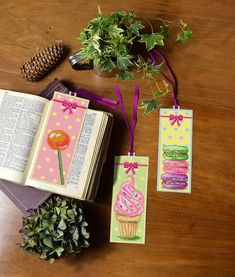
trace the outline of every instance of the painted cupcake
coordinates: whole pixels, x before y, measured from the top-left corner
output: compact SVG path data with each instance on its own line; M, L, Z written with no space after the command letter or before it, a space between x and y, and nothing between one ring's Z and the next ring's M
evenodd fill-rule
M144 210L144 197L142 193L135 188L134 184L135 180L133 176L129 176L130 179L122 184L120 188L120 192L117 194L116 203L114 207L119 225L120 236L123 238L132 238L136 236L137 226L138 228L138 223Z

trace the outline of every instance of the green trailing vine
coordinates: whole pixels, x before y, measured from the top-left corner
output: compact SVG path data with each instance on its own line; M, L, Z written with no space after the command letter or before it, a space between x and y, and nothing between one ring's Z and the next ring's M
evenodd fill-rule
M192 30L191 29L187 29L187 24L180 19L180 23L179 26L181 30L181 31L177 36L176 41L180 41L184 44L187 43L192 34Z
M139 55L134 55L131 50L134 43L139 43L144 44L147 53L157 46L164 47L166 39L170 36L170 26L174 23L169 21L158 18L159 22L159 31L154 31L152 24L146 19L137 20L135 13L122 11L112 13L108 15L104 16L98 6L98 17L92 19L84 30L80 34L79 39L82 43L82 47L79 52L80 56L88 61L92 60L94 65L99 65L101 71L110 72L114 70L119 70L115 77L122 80L135 79L137 73L141 73L143 79L147 79L153 94L153 99L149 100L143 100L139 107L145 109L144 114L148 114L158 108L160 104L159 98L165 96L169 91L168 84L163 80L159 83L156 77L164 67L163 62L156 67L150 59L145 60ZM193 31L187 28L187 24L180 20L179 28L181 32L177 35L176 40L186 44ZM151 33L144 33L145 23L151 28Z

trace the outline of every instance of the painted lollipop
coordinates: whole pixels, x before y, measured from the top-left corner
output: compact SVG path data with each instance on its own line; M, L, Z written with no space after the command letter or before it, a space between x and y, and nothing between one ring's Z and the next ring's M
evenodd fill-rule
M69 135L65 132L61 130L52 130L48 135L47 142L50 148L57 151L58 155L59 170L60 174L61 185L64 185L64 178L62 160L61 151L66 149L69 145L70 144L70 140Z

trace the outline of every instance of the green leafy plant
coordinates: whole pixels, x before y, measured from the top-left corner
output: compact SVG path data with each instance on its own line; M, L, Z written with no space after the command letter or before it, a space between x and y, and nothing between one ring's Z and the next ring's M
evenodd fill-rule
M148 52L155 48L156 46L163 47L170 34L170 28L171 22L158 18L159 22L159 31L154 31L151 23L145 19L137 20L135 13L122 11L112 13L105 16L102 13L100 8L98 6L98 16L90 21L87 27L80 34L79 38L82 44L82 47L79 52L80 59L92 60L94 65L100 67L101 71L110 73L114 71L116 72L116 78L121 80L134 79L137 73L142 72L142 79L147 79L150 87L154 96L151 103L146 101L141 103L140 107L145 108L145 115L157 108L160 104L157 99L167 94L169 90L163 82L159 86L156 76L164 67L164 65L155 66L149 58L146 61L140 54L133 54L132 49L133 45L136 43L144 44L146 51ZM193 31L186 29L187 25L181 19L180 23L181 33L177 35L177 41L187 42ZM151 30L150 34L143 31L147 29L146 22ZM164 90L159 87L163 86Z
M159 100L160 97L165 96L170 92L169 85L165 80L162 80L163 83L165 87L163 91L159 86L157 92L153 94L153 98L151 99L145 99L140 103L138 107L141 109L144 109L144 115L147 115L161 106L161 102ZM157 85L158 87L158 84Z
M88 225L85 221L81 207L73 199L55 196L48 200L40 207L36 210L33 210L31 214L23 220L23 227L20 231L22 234L23 240L19 245L28 254L38 255L41 259L54 261L64 255L74 255L80 253L85 248L89 247L89 234L86 229Z
M187 24L180 19L180 23L179 26L181 30L181 34L180 32L177 36L177 39L175 40L180 41L184 44L187 43L192 34L192 30L191 29L187 29Z

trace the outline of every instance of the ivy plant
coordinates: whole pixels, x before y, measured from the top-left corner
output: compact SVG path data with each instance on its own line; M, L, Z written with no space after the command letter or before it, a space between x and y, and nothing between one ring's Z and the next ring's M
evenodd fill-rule
M147 79L152 91L154 98L150 100L145 100L140 104L140 108L145 108L145 114L147 114L154 110L160 105L159 98L166 95L169 91L168 87L165 82L157 83L156 76L163 68L163 63L156 67L150 59L145 60L142 56L133 54L132 49L133 44L137 42L143 44L144 44L146 51L148 52L158 46L163 47L167 38L170 34L170 25L173 23L159 18L159 30L155 32L152 25L147 19L138 20L134 12L127 12L123 11L115 12L107 15L103 15L101 10L98 6L98 17L92 19L84 30L80 34L79 40L81 41L82 47L79 52L81 59L92 60L95 67L97 64L101 69L101 71L107 72L118 71L116 78L121 80L134 79L139 72L141 72L143 79ZM192 34L191 30L187 28L187 24L180 20L180 24L179 26L181 31L177 36L176 40L186 43ZM151 33L146 33L147 25L151 28Z

